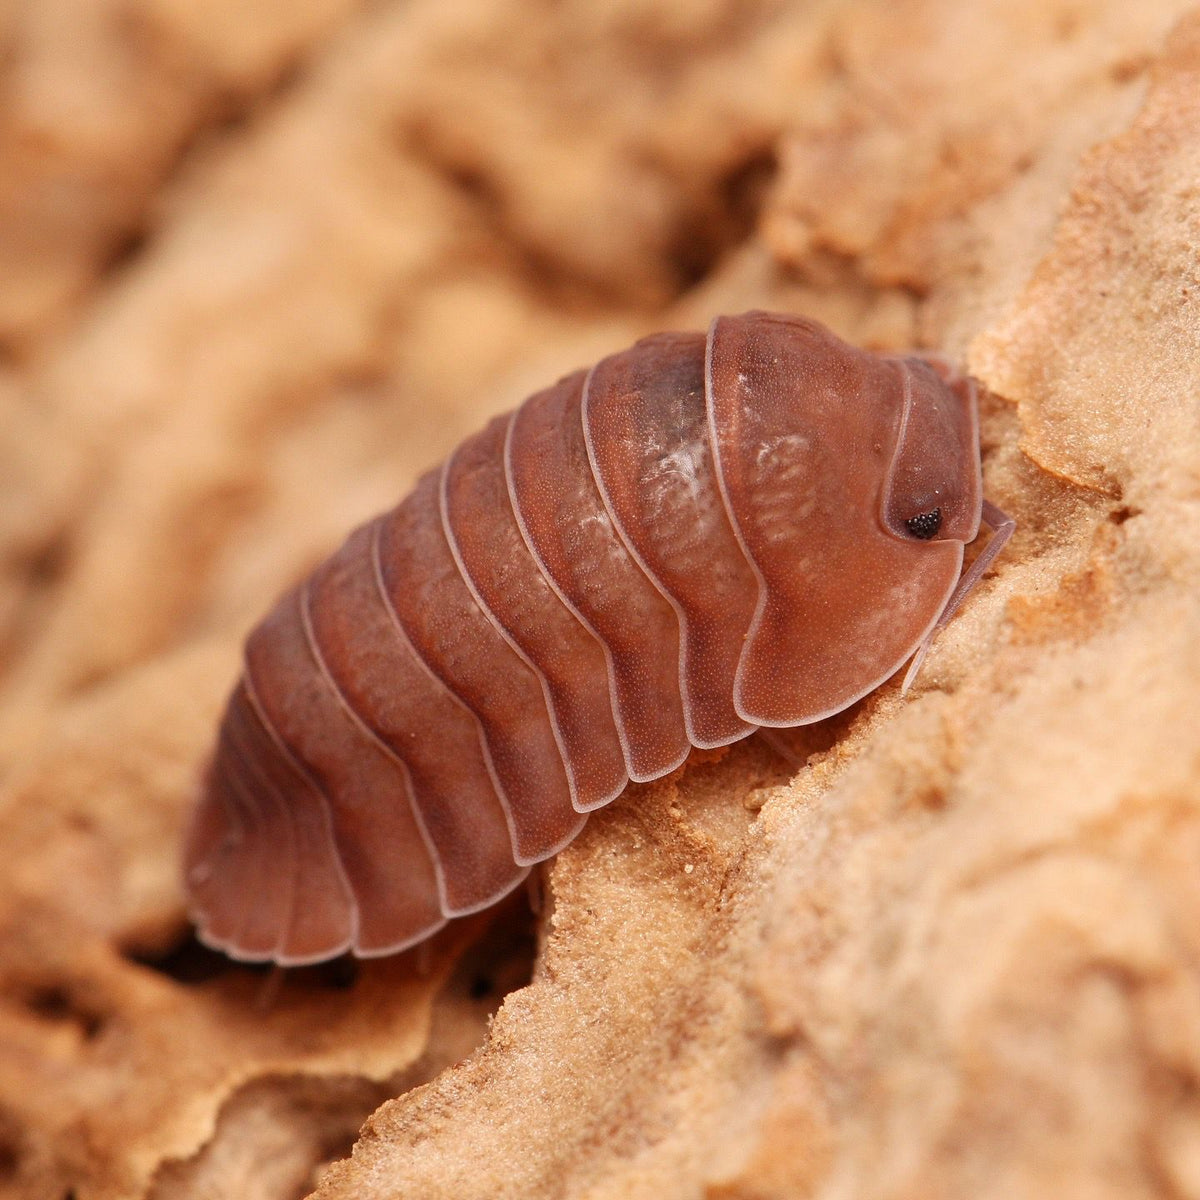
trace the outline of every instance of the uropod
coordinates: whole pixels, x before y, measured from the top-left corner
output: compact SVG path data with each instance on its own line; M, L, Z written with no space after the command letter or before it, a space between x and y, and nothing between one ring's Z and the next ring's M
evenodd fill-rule
M185 845L185 891L201 939L239 959L301 965L351 950L360 957L392 953L419 943L448 920L490 906L578 834L591 811L612 802L631 781L649 781L677 769L693 747L720 747L764 728L814 723L849 706L920 655L1011 534L1014 523L983 499L975 386L938 361L857 350L809 318L755 312L715 319L707 333L658 334L555 383L465 441L396 507L352 532L340 549L279 601L246 641L244 670L230 698ZM965 573L964 549L985 521L994 534Z

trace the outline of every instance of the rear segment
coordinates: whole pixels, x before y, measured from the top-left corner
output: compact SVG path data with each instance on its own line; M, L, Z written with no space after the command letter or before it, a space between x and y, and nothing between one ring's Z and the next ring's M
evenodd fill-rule
M202 939L240 959L271 959L289 965L316 961L349 948L354 940L356 912L332 838L329 809L319 789L276 739L244 679L233 694L223 722L219 751L210 774L209 788L194 823L186 876Z

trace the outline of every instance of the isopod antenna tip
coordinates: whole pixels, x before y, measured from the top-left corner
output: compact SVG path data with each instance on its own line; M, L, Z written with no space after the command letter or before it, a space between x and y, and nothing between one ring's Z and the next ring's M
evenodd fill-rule
M920 644L904 677L901 687L901 697L908 693L916 678L935 637L949 621L967 596L979 582L988 568L1010 539L1016 527L1016 521L985 498L982 503L982 520L993 532L987 544L963 574L933 627Z

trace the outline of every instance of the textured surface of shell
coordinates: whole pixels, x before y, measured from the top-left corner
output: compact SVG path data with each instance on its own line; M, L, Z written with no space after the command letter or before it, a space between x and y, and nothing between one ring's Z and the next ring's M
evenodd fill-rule
M423 940L448 920L489 906L578 834L589 812L612 801L630 783L671 773L694 747L721 747L765 727L805 725L840 711L879 685L929 642L1012 528L983 498L974 385L936 361L863 352L808 319L757 312L716 319L707 332L658 334L552 384L463 443L392 510L352 532L341 548L279 602L247 639L244 669L227 706L185 847L185 891L202 939L238 958L300 965L350 950L364 956L394 953ZM965 575L964 550L985 518L997 533Z

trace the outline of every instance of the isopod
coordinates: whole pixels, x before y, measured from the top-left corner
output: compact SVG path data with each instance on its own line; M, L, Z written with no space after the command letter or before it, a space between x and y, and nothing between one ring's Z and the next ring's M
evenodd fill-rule
M246 641L244 671L230 698L185 848L185 889L201 938L238 959L303 964L351 950L360 957L393 953L422 941L449 919L488 907L579 834L589 812L609 803L632 781L650 781L679 767L693 747L719 747L764 728L810 724L848 707L921 653L1011 534L1014 522L983 499L975 385L939 361L856 350L810 319L754 312L714 320L707 334L658 334L553 384L467 440L394 509L355 530L337 552L282 598ZM985 521L994 533L965 573L964 550Z

